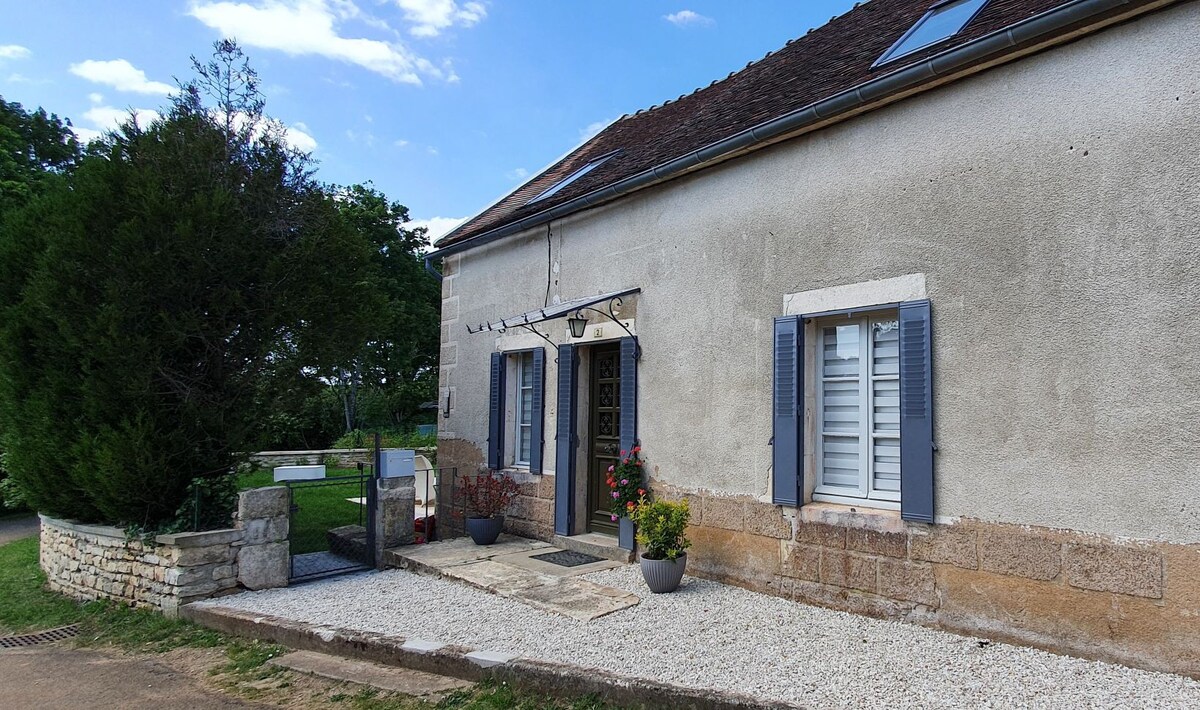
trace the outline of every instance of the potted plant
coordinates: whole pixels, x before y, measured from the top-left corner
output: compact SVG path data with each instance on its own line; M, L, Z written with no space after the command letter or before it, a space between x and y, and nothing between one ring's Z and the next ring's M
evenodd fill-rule
M686 501L675 503L659 501L649 502L641 499L633 510L633 520L637 527L637 541L643 545L644 550L640 557L640 567L645 581L653 593L665 593L674 591L680 584L686 564L687 556L685 550L691 544L684 534L690 518L690 512Z
M495 542L503 528L504 514L509 508L519 491L517 483L510 477L493 471L489 471L472 478L466 478L463 483L462 494L465 500L467 516L465 524L466 530L477 545L489 545Z
M606 480L611 492L612 501L611 512L613 521L618 523L619 543L620 549L633 550L635 541L635 526L630 516L638 504L647 494L643 481L643 463L640 458L641 446L634 446L630 452L621 451L622 459L616 464L609 467Z

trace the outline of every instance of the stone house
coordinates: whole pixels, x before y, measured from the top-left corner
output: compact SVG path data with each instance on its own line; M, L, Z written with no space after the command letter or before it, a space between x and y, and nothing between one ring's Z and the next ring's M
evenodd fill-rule
M1200 328L1194 326L1200 291L1200 3L1129 0L871 0L711 86L622 118L439 241L429 261L443 264L439 463L465 472L503 468L524 483L510 531L538 538L612 540L604 503L603 472L621 451L642 443L657 497L689 499L693 513L689 572L802 601L1154 668L1200 675Z

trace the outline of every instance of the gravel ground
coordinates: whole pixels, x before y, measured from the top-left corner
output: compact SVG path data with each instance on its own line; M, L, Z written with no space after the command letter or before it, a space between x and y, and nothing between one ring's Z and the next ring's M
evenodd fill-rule
M282 589L229 596L210 603L310 622L516 653L529 658L568 663L693 687L719 689L824 708L1200 708L1200 682L1173 675L1148 672L997 643L981 646L977 640L911 625L812 607L688 576L677 593L649 595L635 565L588 575L588 579L640 595L640 605L585 623L554 615L462 585L396 570L343 577Z

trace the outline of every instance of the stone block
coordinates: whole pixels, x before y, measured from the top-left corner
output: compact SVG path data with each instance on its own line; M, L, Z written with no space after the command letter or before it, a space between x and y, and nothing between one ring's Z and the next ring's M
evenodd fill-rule
M279 542L287 539L289 530L289 516L284 516L265 518L254 518L242 521L243 542L247 545L258 545L273 542Z
M176 566L191 566L203 564L230 562L236 557L236 549L227 544L202 547L180 549L175 559Z
M888 558L878 558L878 587L880 595L894 599L909 601L932 607L939 606L933 567L929 564L915 563Z
M241 492L239 496L238 519L244 521L256 518L269 518L287 516L289 512L290 496L288 488L280 486L254 489Z
M744 517L744 500L735 498L711 497L703 497L702 526L737 531L743 530L745 526Z
M379 497L379 507L376 523L376 561L382 560L382 551L389 548L413 543L415 539L414 521L415 517L415 489L410 486L381 491Z
M538 484L538 497L553 500L556 493L556 477L553 475L541 475L537 476Z
M745 523L744 528L747 533L780 539L788 540L792 539L792 523L784 516L782 507L759 502L747 501L744 508Z
M956 526L934 525L924 530L914 530L910 537L910 553L913 560L950 564L967 569L978 569L978 561L975 530Z
M826 548L821 550L820 571L820 582L839 587L870 591L876 590L876 558L845 551Z
M688 551L688 569L699 575L769 593L776 594L775 579L781 573L781 543L778 539L752 535L741 532L703 526L692 526L687 529L687 534L693 545Z
M543 524L553 524L553 501L540 498L536 498L522 495L517 497L511 511L512 516Z
M1051 580L1057 577L1061 569L1062 545L1059 541L1034 534L1029 534L1001 527L980 530L978 534L979 569L1000 574L1019 576L1037 580Z
M795 601L869 616L889 618L906 618L917 605L908 602L884 598L871 593L831 586L797 579L793 581L792 597Z
M1163 597L1163 565L1161 552L1153 548L1099 544L1067 543L1064 549L1064 569L1068 583L1074 587L1158 599Z
M886 532L860 528L851 528L846 531L846 549L872 554L891 557L902 558L907 557L907 537L904 533Z
M251 590L255 590L287 586L289 574L289 545L285 542L242 547L238 556L238 580L241 585Z
M782 572L784 576L810 581L819 581L820 558L821 548L804 545L788 544L784 548L784 554Z
M842 527L821 523L802 522L797 526L796 541L800 543L815 545L837 549L844 549L846 542L846 529Z

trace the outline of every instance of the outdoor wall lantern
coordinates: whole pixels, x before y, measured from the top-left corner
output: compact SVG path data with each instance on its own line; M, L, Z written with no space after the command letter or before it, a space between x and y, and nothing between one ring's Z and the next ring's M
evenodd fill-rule
M575 314L568 318L568 325L573 338L580 338L584 337L586 326L589 320L580 312L576 310Z

